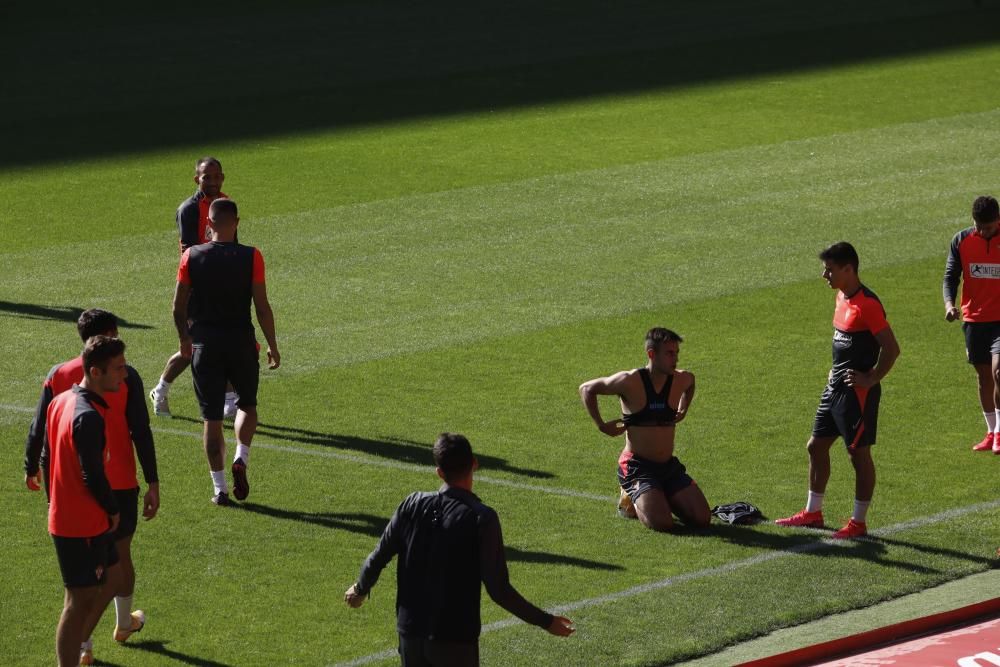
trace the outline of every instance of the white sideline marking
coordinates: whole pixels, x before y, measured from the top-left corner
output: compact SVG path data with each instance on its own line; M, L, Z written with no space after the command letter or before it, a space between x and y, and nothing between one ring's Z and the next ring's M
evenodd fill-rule
M851 545L851 541L827 539L776 551L770 551L715 567L682 574L625 589L617 592L568 603L550 608L550 613L559 615L632 597L690 581L717 575L727 574L740 569L786 557L827 548L843 548ZM1000 499L965 507L948 510L930 516L918 518L871 531L872 537L884 537L909 530L935 524L976 512L1000 508ZM332 667L355 667L393 658L399 655L394 648L384 651L337 664ZM482 626L482 632L491 632L520 624L514 616Z
M289 446L272 444L255 439L252 447L275 451L342 460L364 465L433 474L436 468L430 466L396 462L337 452L311 450ZM542 493L606 502L616 502L619 497L588 493L566 488L532 484L477 474L475 478L476 482ZM158 433L183 436L201 440L202 434L183 430L151 426L153 432ZM0 404L0 409L4 410L28 413L34 413L34 409L20 406ZM227 439L227 443L234 444L234 440Z

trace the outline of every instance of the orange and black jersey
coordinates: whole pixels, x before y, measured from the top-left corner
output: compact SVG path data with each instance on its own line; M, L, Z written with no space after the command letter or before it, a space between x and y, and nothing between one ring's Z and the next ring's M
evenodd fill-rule
M213 242L191 247L183 253L178 269L177 282L189 286L191 293L188 309L191 336L195 345L241 337L253 330L250 310L254 284L265 284L265 267L262 255L256 248L233 242Z
M133 489L138 486L135 461L137 455L147 484L158 483L156 456L142 380L134 368L128 365L126 378L117 392L109 392L103 397L109 408L105 417L105 426L108 454L105 471L112 488L116 490ZM25 446L24 468L27 475L34 475L40 467L47 467L48 453L45 446L46 418L48 408L54 398L81 382L84 376L82 358L78 357L51 369L45 380Z
M963 320L967 322L1000 322L1000 234L988 239L981 236L973 226L959 232L953 237L946 265L943 284L943 298L954 303L960 280L963 281L961 305Z
M50 534L62 537L95 537L108 531L110 527L109 516L119 512L115 496L104 472L106 449L104 415L109 407L101 396L74 384L71 389L58 395L50 404L47 411L46 435L49 453L48 478L49 500L48 528Z
M875 336L889 327L884 309L877 295L862 284L857 291L849 297L838 291L833 321L834 331L832 347L832 371L830 379L830 386L843 386L846 370L868 371L877 363L881 348Z
M180 248L182 252L193 246L205 243L211 240L207 235L208 217L209 207L211 202L204 193L199 190L177 207L176 220L178 228ZM227 194L221 193L218 198L228 198Z

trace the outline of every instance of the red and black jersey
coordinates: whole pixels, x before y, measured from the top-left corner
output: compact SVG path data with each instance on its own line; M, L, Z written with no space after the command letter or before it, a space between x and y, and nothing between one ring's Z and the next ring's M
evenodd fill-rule
M261 253L256 248L233 242L212 242L191 247L183 253L178 270L177 282L192 287L187 315L191 322L190 333L195 345L218 340L231 340L235 337L243 338L247 332L253 332L250 309L252 300L253 284L265 284L265 266Z
M943 286L944 300L954 302L959 283L963 281L961 304L963 320L967 322L1000 322L1000 233L989 240L981 236L972 226L959 232L953 237L945 270Z
M877 295L862 284L857 291L849 297L838 291L833 321L834 331L832 347L832 374L830 380L830 386L842 385L847 370L869 371L877 363L881 348L876 338L877 334L889 327L884 309Z
M71 389L56 396L47 408L46 435L49 453L48 478L49 500L48 527L50 534L62 537L94 537L107 532L110 527L109 515L118 513L116 499L103 469L107 452L105 445L105 416L109 407L101 396L75 384Z
M180 251L184 251L190 247L208 242L212 239L207 237L208 215L211 200L199 189L198 191L178 206L176 217L179 235ZM218 198L228 198L227 194L221 193Z
M116 490L134 489L138 486L135 461L137 455L147 484L158 482L155 452L142 380L133 367L128 366L126 378L117 392L109 392L102 397L109 406L105 418L106 441L109 455L106 462L105 471L112 488ZM25 473L34 476L40 465L47 468L48 454L45 447L46 417L48 407L54 398L81 382L84 376L82 358L78 357L51 369L44 383L25 447Z

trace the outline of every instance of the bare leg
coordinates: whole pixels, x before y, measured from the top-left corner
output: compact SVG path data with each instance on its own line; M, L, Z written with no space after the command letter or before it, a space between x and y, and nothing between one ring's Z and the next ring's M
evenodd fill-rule
M206 420L204 423L204 446L210 469L215 472L224 470L225 442L223 431L223 422L220 420Z
M78 667L80 655L80 646L86 637L84 629L88 616L94 607L100 592L100 586L66 588L64 606L57 628L56 637L56 645L57 657L59 667Z
M1000 409L1000 356L997 355L993 355L991 365L990 379L993 389L992 397L994 409Z
M121 585L121 575L122 569L119 564L107 568L104 583L98 587L98 593L82 627L83 633L81 637L81 642L92 636L105 610L118 592Z
M997 389L997 384L994 379L996 371L997 357L994 357L993 363L979 364L974 365L977 374L978 392L981 405L983 412L989 412L995 410L998 404L996 397Z
M162 375L162 379L172 383L183 371L187 369L191 362L190 359L183 357L178 350L168 360Z
M635 504L637 515L642 524L653 530L665 532L671 530L674 524L670 506L663 492L657 489L652 489L642 494Z
M868 502L872 499L876 481L876 473L870 447L866 446L864 447L857 447L851 455L851 460L856 473L856 492L855 496L858 501Z
M688 526L692 527L705 528L710 524L711 512L707 501L701 490L695 483L672 495L669 501L675 514Z
M824 494L830 475L830 464L829 451L836 437L821 437L811 436L807 444L807 450L809 454L809 490L815 493Z
M237 440L241 444L250 447L257 428L258 421L256 407L251 407L247 408L239 408L234 423L234 428Z

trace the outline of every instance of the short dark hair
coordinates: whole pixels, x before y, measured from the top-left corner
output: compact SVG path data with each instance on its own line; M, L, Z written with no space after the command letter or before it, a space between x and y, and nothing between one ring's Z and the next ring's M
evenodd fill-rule
M215 199L210 205L209 216L213 219L220 215L226 216L231 215L234 220L238 217L238 209L237 204L233 200L226 198Z
M95 367L99 368L106 372L109 361L125 352L125 344L121 339L103 335L96 335L87 340L82 353L84 372L89 375L89 369Z
M81 339L85 342L93 336L110 334L117 330L118 324L118 320L116 316L108 311L95 308L83 311L80 315L77 321L77 328Z
M474 458L469 440L461 434L444 432L439 435L433 446L433 455L436 466L442 470L446 482L461 478L468 474L473 468Z
M986 224L994 222L1000 219L1000 206L995 198L991 196L979 196L974 201L972 207L972 216L975 221L980 224Z
M214 164L222 171L222 166L220 161L216 158L211 156L206 156L201 158L196 161L196 175L203 165Z
M653 327L647 333L645 339L645 349L648 350L658 351L662 343L669 341L679 342L683 342L683 338L678 334L672 330L661 327Z
M829 261L841 267L851 265L856 273L859 267L859 257L854 247L849 243L845 241L841 241L833 244L820 252L818 256L821 261L825 262Z

